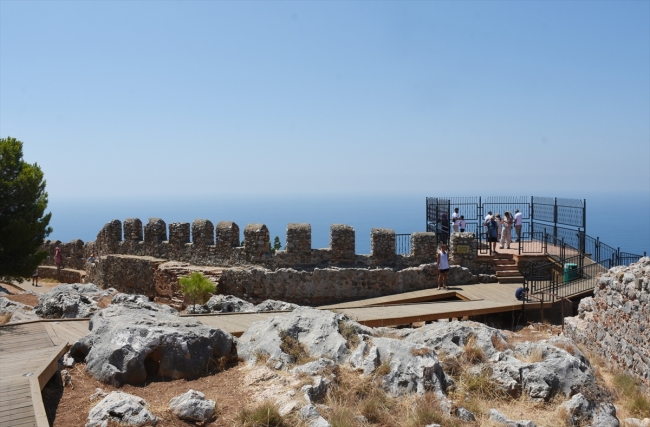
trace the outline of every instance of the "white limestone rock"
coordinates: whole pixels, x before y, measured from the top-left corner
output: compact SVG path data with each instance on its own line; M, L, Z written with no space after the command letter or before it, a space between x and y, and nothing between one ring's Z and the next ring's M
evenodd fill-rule
M204 422L211 419L215 413L215 401L206 399L204 393L190 389L189 391L170 400L168 408L175 416L182 420L197 422Z
M133 395L118 391L114 391L109 394L91 409L85 427L107 427L109 422L118 423L122 425L138 427L148 425L156 425L158 420L147 408L147 403L142 399Z

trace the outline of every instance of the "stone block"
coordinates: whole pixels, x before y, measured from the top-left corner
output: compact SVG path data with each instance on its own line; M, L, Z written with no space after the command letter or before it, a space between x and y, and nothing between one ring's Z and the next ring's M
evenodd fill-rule
M214 227L212 223L208 220L202 219L195 219L192 224L192 240L195 245L214 245Z
M270 237L268 228L263 224L257 224L253 223L246 226L244 230L245 252L250 261L258 257L263 256L269 253L269 249Z
M144 241L147 243L159 243L167 240L167 228L166 224L162 219L158 218L149 218L148 222L144 228Z
M371 231L371 255L376 262L389 262L395 258L396 253L395 238L396 240L394 229L374 228Z
M122 224L119 220L115 219L104 225L98 236L98 240L102 240L106 243L111 242L118 242L122 241Z
M286 249L287 253L303 256L311 256L311 225L304 223L291 223L287 225L286 244Z
M435 233L431 232L416 232L411 234L411 255L416 258L430 262L434 262L436 260L437 242L437 237Z
M237 224L233 222L229 221L220 221L217 225L216 232L217 240L216 244L219 249L223 248L227 248L227 249L240 246L240 230Z
M350 260L354 259L356 255L355 246L355 232L354 228L348 225L338 224L332 224L330 230L330 242L331 256L333 262Z
M136 218L129 218L124 221L124 241L134 241L138 242L143 240L143 232L142 223L140 219Z
M183 245L190 242L190 223L184 222L169 223L169 243L175 245Z

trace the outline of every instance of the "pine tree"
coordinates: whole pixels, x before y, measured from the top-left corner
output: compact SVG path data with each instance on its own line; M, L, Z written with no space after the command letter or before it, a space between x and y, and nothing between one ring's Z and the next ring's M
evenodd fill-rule
M45 237L51 233L52 229L49 225L51 213L44 214L48 203L48 196L45 190L46 183L43 173L37 164L28 164L23 159L23 143L15 138L8 137L0 139L0 279L7 281L16 280L22 277L29 277L36 268L47 256L47 251L39 251Z
M189 276L180 278L179 283L181 291L184 295L192 301L193 305L193 311L195 311L196 302L204 303L208 299L210 295L216 291L216 285L203 275L201 272L195 271Z

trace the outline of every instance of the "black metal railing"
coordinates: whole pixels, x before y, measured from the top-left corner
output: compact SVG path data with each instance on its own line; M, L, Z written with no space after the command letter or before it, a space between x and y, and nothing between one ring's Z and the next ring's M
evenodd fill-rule
M411 234L396 234L395 237L396 250L396 254L401 255L407 255L411 253Z

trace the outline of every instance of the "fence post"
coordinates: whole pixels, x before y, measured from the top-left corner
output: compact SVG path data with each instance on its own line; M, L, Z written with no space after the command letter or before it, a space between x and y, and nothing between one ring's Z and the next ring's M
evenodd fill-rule
M600 256L600 244L599 237L596 238L595 246L595 250L596 254L595 253L596 258L594 261L598 263L599 262L601 261Z
M557 198L554 198L554 221L553 219L554 225L554 230L553 234L555 239L557 239L557 227L558 217L557 212L558 214L557 207Z

